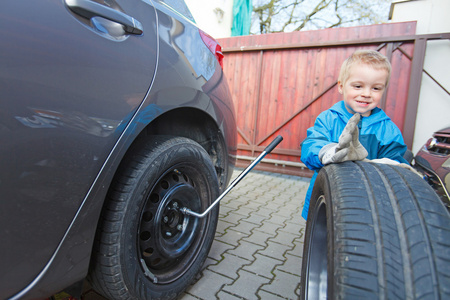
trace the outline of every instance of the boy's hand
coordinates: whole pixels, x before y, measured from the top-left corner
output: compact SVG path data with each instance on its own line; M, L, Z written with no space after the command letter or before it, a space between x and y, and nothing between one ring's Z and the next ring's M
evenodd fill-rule
M366 158L368 154L367 150L362 145L359 141L359 133L358 124L360 120L360 113L355 113L349 120L340 137L339 138L339 142L338 146L336 150L338 151L341 149L348 149L348 154L347 152L346 160L358 161L362 160Z
M331 143L327 145L326 145L320 150L319 154L319 158L322 163L322 164L326 165L331 163L335 163L342 162L344 158L347 154L348 153L348 149L341 149L337 151L338 144L336 143Z
M351 117L339 138L339 144L332 143L325 146L320 150L319 154L319 158L324 165L331 163L336 163L346 161L356 161L362 160L366 158L368 154L367 150L360 144L359 139L359 133L358 124L361 116L357 113Z

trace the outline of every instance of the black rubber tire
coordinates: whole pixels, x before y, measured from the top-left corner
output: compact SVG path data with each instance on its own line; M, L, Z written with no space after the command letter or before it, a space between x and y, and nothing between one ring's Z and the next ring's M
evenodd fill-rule
M102 213L94 249L89 278L94 289L109 299L175 299L192 281L200 270L209 252L214 236L218 219L218 205L205 218L201 219L183 215L180 210L183 206L197 212L205 210L218 196L219 187L214 167L207 153L200 145L189 139L177 137L157 136L137 146L136 150L125 158L110 190Z
M408 149L403 156L404 159L411 165L413 161L414 157L414 155L411 150Z
M438 197L425 181L412 172L397 166L359 162L347 162L326 166L320 171L313 189L307 221L301 275L301 294L304 299L450 299L450 216Z

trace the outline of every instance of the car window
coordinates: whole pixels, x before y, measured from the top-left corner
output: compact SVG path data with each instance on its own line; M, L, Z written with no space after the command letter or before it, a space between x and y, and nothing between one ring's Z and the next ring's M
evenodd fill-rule
M175 10L182 15L191 21L195 23L195 21L189 9L185 3L184 0L159 0L159 2L163 3Z

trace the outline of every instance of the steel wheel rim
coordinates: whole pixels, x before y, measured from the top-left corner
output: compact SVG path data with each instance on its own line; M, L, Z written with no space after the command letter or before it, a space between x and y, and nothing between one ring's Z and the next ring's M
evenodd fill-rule
M306 299L326 299L328 289L327 285L328 281L327 256L328 247L327 240L327 224L326 211L325 198L322 194L317 201L319 203L315 208L312 220L307 220L312 223L312 228L309 243L309 256L307 265L305 290Z
M149 192L141 216L137 238L140 261L145 273L150 276L155 283L165 284L175 281L185 273L193 262L204 241L203 233L207 224L206 220L196 218L182 214L180 209L186 207L195 211L200 211L202 207L201 198L196 187L195 178L200 178L198 173L194 168L178 167L163 174Z

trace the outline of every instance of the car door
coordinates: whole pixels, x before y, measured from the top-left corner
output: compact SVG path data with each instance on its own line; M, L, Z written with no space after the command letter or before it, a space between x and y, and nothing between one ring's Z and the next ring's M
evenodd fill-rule
M157 59L156 14L150 0L57 0L37 1L31 0L15 1L9 0L0 2L0 229L0 298L4 299L13 295L29 284L42 270L53 255L105 161L131 118L147 95L155 72Z

